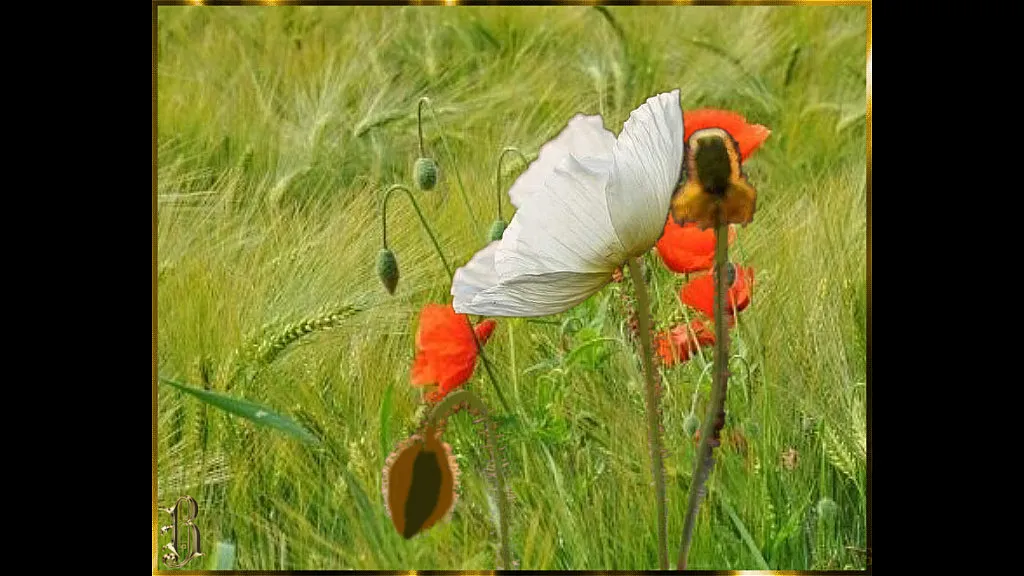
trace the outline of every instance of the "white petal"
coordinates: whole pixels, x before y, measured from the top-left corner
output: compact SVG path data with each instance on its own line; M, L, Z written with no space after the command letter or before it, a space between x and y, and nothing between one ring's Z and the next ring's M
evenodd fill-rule
M466 282L465 274L460 278L461 268L456 274L452 288L454 310L458 313L503 317L532 317L556 314L574 307L601 289L610 279L611 273L589 273L553 272L548 274L519 276L505 282L481 289L482 285ZM466 268L474 266L475 257Z
M598 116L587 116L579 114L572 118L560 134L540 148L538 158L518 177L509 190L510 201L516 208L520 208L526 199L544 188L545 182L562 160L571 154L578 158L610 154L615 141L615 136L604 128L602 118Z
M630 115L614 146L614 169L607 192L607 201L615 231L630 255L638 256L651 248L663 232L671 198L682 170L684 138L682 114L678 89L650 98Z
M476 253L466 265L456 270L452 283L451 293L454 297L454 306L458 313L460 302L469 302L478 293L484 290L495 286L500 282L495 270L494 256L502 240L497 240L490 243L483 249Z
M494 258L497 275L503 282L524 275L536 275L555 272L598 273L610 274L625 258L626 252L615 231L607 203L606 190L612 168L611 157L578 159L571 155L564 158L545 182L544 189L529 197L516 213L505 232Z

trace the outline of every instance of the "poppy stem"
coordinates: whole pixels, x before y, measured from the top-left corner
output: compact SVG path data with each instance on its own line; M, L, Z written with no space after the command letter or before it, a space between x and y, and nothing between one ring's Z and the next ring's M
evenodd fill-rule
M656 495L659 569L664 570L668 569L667 514L666 493L664 473L663 452L661 442L661 430L659 396L653 373L652 356L650 305L645 282L637 259L628 257L627 262L636 293L638 326L642 352L642 364L646 381L645 394L650 455Z
M419 156L424 158L424 148L422 123L422 111L424 103L430 103L426 97L420 99L418 105L417 118L418 136Z
M387 238L387 204L392 193L397 190L404 190L411 201L424 229L427 233L440 260L449 278L453 276L453 272L432 230L426 220L413 194L406 186L399 184L394 184L384 194L382 205L382 237L384 249L388 249ZM504 408L508 411L512 412L498 385L490 363L484 351L483 346L475 332L473 324L467 315L466 319L480 358Z
M427 428L438 428L442 420L446 420L452 414L456 407L464 403L477 412L482 418L486 431L485 436L491 461L495 472L496 488L496 499L498 508L499 522L500 565L497 569L510 569L512 565L508 535L509 505L504 476L502 469L502 463L496 442L497 432L486 406L481 399L470 391L465 389L460 389L449 394L440 402L436 405L428 417Z
M513 411L505 398L494 374L492 365L485 353L483 345L477 336L472 321L466 316L467 323L468 323L476 345L478 354L483 364L490 381L494 388L503 407L507 412L512 413Z
M501 180L501 172L502 162L507 153L513 152L519 155L525 165L529 165L529 162L523 153L518 148L512 147L505 147L499 156L496 172L496 187L497 211L498 219L502 221L502 204L501 199L502 195Z
M713 382L707 414L702 424L701 437L697 450L695 468L689 493L687 508L684 520L683 533L677 563L677 569L685 571L697 511L705 491L705 485L714 464L713 448L720 444L720 432L724 425L725 417L724 405L727 393L727 382L729 373L728 336L728 328L725 317L728 264L728 224L720 222L715 227L714 313L715 337Z
M399 184L393 184L384 194L381 211L382 225L382 237L384 249L388 249L387 238L387 205L391 194L397 190L403 190L409 198L419 218L424 229L427 233L449 277L453 275L452 270L433 232L425 218L413 194L406 186Z
M476 228L478 234L482 234L479 221L477 220L468 200L458 167L453 154L449 145L442 126L437 118L434 108L429 98L423 96L419 101L418 108L419 114L421 114L423 105L426 104L437 127L443 144L452 168L455 173L460 192L464 205L471 220ZM423 153L422 148L422 127L420 133L421 157Z

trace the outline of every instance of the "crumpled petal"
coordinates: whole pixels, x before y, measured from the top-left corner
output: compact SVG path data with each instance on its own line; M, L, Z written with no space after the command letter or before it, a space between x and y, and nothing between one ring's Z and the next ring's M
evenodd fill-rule
M684 136L683 119L678 89L649 98L646 103L632 112L616 142L614 150L614 173L607 191L608 205L615 231L631 256L638 256L649 250L661 235L673 192L679 182L683 166Z
M702 230L694 223L679 225L670 216L666 222L663 234L656 244L656 248L666 267L677 273L689 273L709 270L713 266L715 243L713 229ZM734 226L730 226L728 235L730 245L736 239L736 231Z
M437 391L430 397L435 401L469 380L475 368L478 352L474 338L474 330L483 345L494 330L494 320L486 320L471 330L467 317L456 313L451 306L429 304L421 311L419 327L416 334L416 354L412 368L411 381L414 386L437 386Z
M587 116L582 114L576 114L558 136L541 146L538 156L516 180L509 190L510 202L517 208L521 208L526 199L544 188L546 179L553 174L555 167L571 154L578 158L600 156L610 154L615 141L615 136L603 126L603 121L600 115Z
M518 210L500 240L491 243L456 272L452 285L453 305L456 312L494 316L540 316L559 313L587 299L609 281L613 272L632 254L641 254L651 248L662 232L671 197L681 171L683 150L682 114L679 105L679 90L653 97L632 113L618 139L614 141L597 116L576 116L556 139L544 146L539 157L509 191Z
M684 137L687 141L693 132L709 128L720 128L725 130L736 140L742 160L746 160L756 149L760 147L771 133L767 127L757 124L749 124L743 116L735 112L715 109L699 109L687 111L683 114L684 123L686 128Z
M547 180L545 192L535 195L519 209L506 229L495 256L495 268L500 279L504 280L523 275L534 275L552 272L609 272L625 258L626 252L613 226L605 196L611 165L608 159L588 158L581 161L570 155L566 157Z
M531 275L519 275L499 284L494 267L494 256L501 241L495 241L479 252L464 266L457 270L452 285L453 307L459 312L487 316L532 317L556 314L580 303L602 288L610 280L611 272L579 273L562 271Z

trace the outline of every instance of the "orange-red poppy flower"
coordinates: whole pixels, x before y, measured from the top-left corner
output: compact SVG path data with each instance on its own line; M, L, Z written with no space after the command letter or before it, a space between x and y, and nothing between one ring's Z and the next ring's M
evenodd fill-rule
M684 112L684 141L689 141L690 136L696 131L711 128L719 128L725 130L737 142L742 160L746 160L767 138L772 133L767 127L757 124L749 124L742 115L730 111L714 109L698 109Z
M712 272L691 281L681 289L681 298L683 303L703 312L709 319L714 317L714 277ZM734 315L749 306L753 281L753 269L741 266L735 266L735 278L727 293L727 308L725 312L730 324L735 320Z
M387 460L384 468L382 487L386 508L395 528L404 538L408 539L434 525L452 510L457 499L458 469L449 444L440 441L438 431L429 427L422 435L418 434L406 439Z
M678 325L673 327L667 332L660 333L655 336L654 347L663 364L669 367L689 360L691 356L697 352L700 347L715 344L715 335L701 320L695 320L686 325Z
M656 249L667 267L677 273L691 273L710 269L713 265L715 244L713 229L701 230L695 223L689 222L681 226L669 215L662 236L656 244ZM729 232L729 240L730 244L735 240L736 234L735 229L730 225Z
M674 194L671 203L671 215L678 223L695 222L703 229L716 226L719 222L745 225L752 221L756 206L756 189L749 183L740 165L771 133L765 126L748 124L743 116L725 110L703 109L684 113L684 131L686 179Z
M496 325L494 320L486 320L471 329L467 316L456 313L451 305L428 304L421 312L420 323L416 337L416 354L412 370L412 384L416 386L431 386L436 388L427 393L426 399L431 402L440 401L450 392L462 385L472 376L475 367L478 351L473 337L474 331L482 346L488 340Z

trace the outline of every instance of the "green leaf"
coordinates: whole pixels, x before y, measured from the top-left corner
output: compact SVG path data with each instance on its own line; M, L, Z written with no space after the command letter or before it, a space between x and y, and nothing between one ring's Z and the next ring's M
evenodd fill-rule
M239 416L260 425L267 426L287 433L305 442L317 444L319 440L309 432L289 418L279 415L262 405L244 400L237 399L221 394L185 385L160 376L160 381L191 395L208 404L232 414Z
M742 539L757 562L761 570L770 570L769 566L745 525L740 519L723 493L719 492L720 500L725 510L740 534Z

